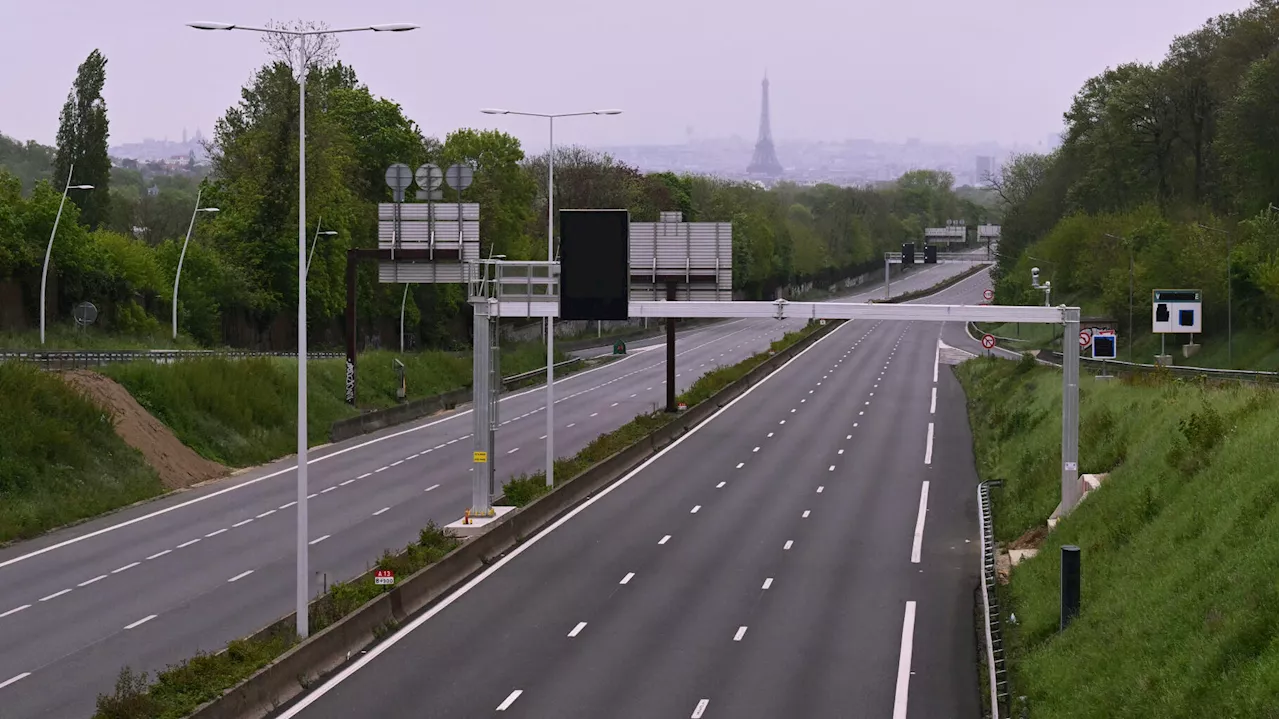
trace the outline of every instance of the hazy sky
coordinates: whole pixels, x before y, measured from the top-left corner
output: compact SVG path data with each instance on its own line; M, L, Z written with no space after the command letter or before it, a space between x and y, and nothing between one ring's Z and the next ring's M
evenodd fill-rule
M770 74L775 139L960 141L1037 142L1061 127L1061 114L1083 81L1108 66L1132 60L1159 61L1173 37L1198 28L1209 16L1244 8L1248 0L649 0L478 0L458 2L361 3L348 0L228 0L196 3L183 0L0 0L0 99L0 133L51 143L76 67L95 46L108 56L106 89L112 144L154 138L180 139L184 127L207 134L267 55L256 34L186 29L184 22L206 20L262 25L269 19L316 19L335 27L411 21L423 29L401 34L343 35L340 56L376 94L398 101L427 134L440 136L460 126L499 128L512 133L535 151L546 147L545 120L480 115L478 108L494 106L545 113L620 107L624 115L561 120L556 141L591 145L682 142L689 127L698 137L757 136L761 75Z

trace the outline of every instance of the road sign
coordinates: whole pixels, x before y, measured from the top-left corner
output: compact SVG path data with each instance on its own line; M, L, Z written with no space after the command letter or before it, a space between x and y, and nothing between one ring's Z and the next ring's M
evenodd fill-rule
M1117 338L1115 330L1099 329L1093 336L1092 349L1092 357L1095 359L1115 359L1117 355Z
M988 288L983 290L983 296L984 300L989 301L993 299L994 295L993 290Z
M483 451L477 451L473 453L473 463L487 463L487 452Z
M96 306L89 302L85 301L80 303L73 308L73 316L77 324L81 326L85 326L94 323L98 313Z
M989 350L995 347L996 343L996 339L993 335L989 334L984 334L981 343L984 348Z
M394 585L394 572L391 570L375 570L375 585Z
M1201 332L1202 308L1202 291L1193 289L1175 290L1158 290L1153 290L1152 333L1192 333L1197 334Z
M683 411L687 409L687 404L683 402L679 402L677 406L677 410L679 411Z
M1086 330L1079 331L1079 344L1082 349L1089 347L1092 341L1092 336L1090 331Z
M472 183L474 173L470 166L461 164L456 164L449 167L445 173L445 181L450 187L459 192L468 188Z

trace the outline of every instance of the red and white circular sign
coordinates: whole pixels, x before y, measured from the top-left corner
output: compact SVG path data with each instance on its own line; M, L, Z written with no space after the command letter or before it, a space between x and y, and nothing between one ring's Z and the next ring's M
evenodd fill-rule
M993 290L989 289L984 289L983 294L983 298L988 301L992 300L994 295Z
M993 335L989 334L985 334L981 341L982 346L986 349L991 349L995 347L996 343L996 339Z
M1092 336L1091 332L1087 331L1081 331L1079 334L1079 343L1081 348L1086 348L1091 344L1092 340Z

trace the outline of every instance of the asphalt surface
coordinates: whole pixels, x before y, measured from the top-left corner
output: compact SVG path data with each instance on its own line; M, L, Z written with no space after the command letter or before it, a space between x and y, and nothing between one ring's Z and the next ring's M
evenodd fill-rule
M940 337L955 359L967 352L955 324L858 321L844 324L653 459L520 546L278 715L279 719L343 717L468 717L498 714L520 717L980 717L973 608L980 549L973 489L977 480L963 392L944 362ZM987 279L985 272L925 301L932 303L977 303Z
M201 651L213 651L286 615L293 607L295 465L287 459L0 550L0 719L91 715L97 693L110 691L122 665L152 672ZM470 412L461 410L311 451L309 462L312 595L326 584L361 574L384 549L405 546L430 519L442 524L456 520L470 500ZM665 402L662 338L630 344L627 358L556 381L556 452L571 455L596 437ZM678 388L685 388L704 372L765 349L770 341L801 325L800 321L742 320L692 330L678 337ZM497 442L500 478L535 470L544 466L544 387L505 396ZM893 281L894 294L925 288L965 268L960 264L921 268ZM883 287L872 286L848 299L861 300L882 295Z

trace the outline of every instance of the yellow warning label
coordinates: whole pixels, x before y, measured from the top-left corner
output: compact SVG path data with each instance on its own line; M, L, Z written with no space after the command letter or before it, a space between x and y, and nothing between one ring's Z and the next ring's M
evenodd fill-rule
M483 463L487 462L487 452L479 451L473 453L473 461L476 463Z

